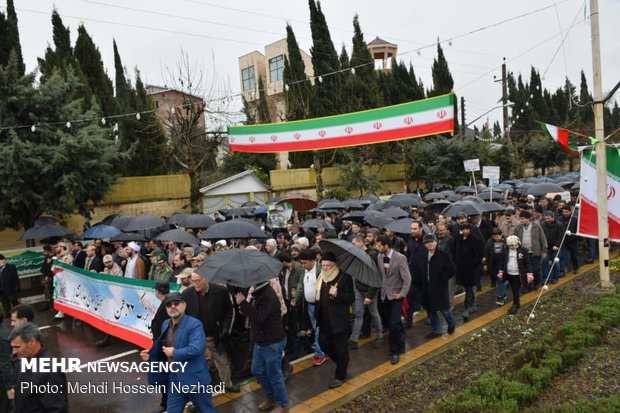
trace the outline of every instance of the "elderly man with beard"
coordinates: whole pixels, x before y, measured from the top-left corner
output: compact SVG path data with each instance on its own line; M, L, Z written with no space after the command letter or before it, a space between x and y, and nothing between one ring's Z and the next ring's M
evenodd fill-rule
M208 365L203 352L203 344L205 340L204 331L199 320L185 314L186 304L184 297L178 293L169 293L163 303L170 318L163 323L161 334L156 340L150 350L143 350L140 354L144 361L153 361L157 362L174 361L187 362L185 368L177 373L149 373L149 383L153 385L167 385L168 398L167 403L167 413L183 413L186 404L190 401L198 408L201 413L215 412L211 393L199 391L190 393L179 393L183 385L196 385L207 386L211 381ZM179 384L174 387L169 383Z
M124 251L127 257L126 259L125 272L125 278L142 279L146 279L146 267L144 262L140 255L141 247L136 243L132 241L128 243L127 247L124 248Z
M320 332L319 339L321 347L336 364L335 378L329 382L329 388L338 388L345 382L349 359L348 346L348 340L351 333L349 310L350 306L355 300L352 276L340 271L336 264L336 257L332 251L322 251L321 272L317 279L316 286L317 320Z

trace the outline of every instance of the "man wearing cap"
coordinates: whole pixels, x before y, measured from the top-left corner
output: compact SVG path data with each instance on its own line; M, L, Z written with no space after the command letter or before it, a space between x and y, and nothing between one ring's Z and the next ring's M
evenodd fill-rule
M521 242L521 245L528 253L532 270L534 276L533 289L538 288L542 280L541 271L541 259L546 256L547 248L547 240L541 225L537 222L531 220L531 215L529 211L522 211L519 218L520 222L515 229L515 234Z
M412 283L416 285L416 289L422 292L422 306L426 309L431 321L432 332L425 337L432 339L443 335L443 330L437 312L442 313L448 325L447 333L452 334L455 330L455 321L451 309L451 301L449 295L449 279L455 275L455 267L449 255L445 252L437 248L437 237L433 234L426 234L423 239L425 247L425 253L419 254L414 263L414 270Z
M499 224L499 228L503 237L506 238L510 236L515 234L515 230L518 224L518 223L515 217L515 211L512 209L506 209L503 219Z
M114 262L113 256L109 254L105 254L103 258L104 269L103 269L102 273L105 274L119 276L123 277L123 272L120 266Z
M194 270L194 269L190 267L191 268L186 268L179 274L175 276L176 280L180 285L179 293L180 292L181 293L191 286L191 278L190 280L191 275Z
M149 256L152 264L149 274L148 279L158 281L156 280L166 281L166 282L170 280L172 273L172 268L168 264L165 254L158 250L156 250L146 256Z
M208 257L203 251L195 256L190 260L191 264L191 267L194 269L199 267L205 262Z
M15 265L8 263L4 255L0 253L0 299L4 310L5 318L11 318L11 307L19 304L17 296L19 289L19 277Z
M391 364L397 364L405 347L405 340L403 326L401 322L401 310L403 306L403 301L409 291L411 283L411 276L406 257L393 249L391 241L386 235L381 235L377 238L376 246L379 253L377 257L377 264L379 272L382 276L382 281L381 298L383 307L384 325L389 326L389 348L391 360Z
M171 293L162 301L170 318L164 321L161 334L155 341L150 350L143 350L140 354L143 360L159 362L172 361L186 362L185 367L176 373L149 373L149 385L167 385L168 398L167 403L167 413L183 413L186 404L189 400L198 408L201 413L216 411L212 403L212 393L200 391L189 393L182 393L178 391L187 385L200 389L211 382L211 378L206 360L203 352L205 337L204 331L199 320L185 314L186 306L184 297L178 293ZM178 386L170 386L171 382L178 383Z
M336 255L330 251L322 251L321 272L317 278L315 296L317 304L317 322L320 333L319 340L321 347L336 364L335 377L328 384L328 388L336 388L341 386L345 380L349 361L348 342L351 332L349 309L355 298L352 277L348 274L340 271L336 263Z
M127 257L125 269L125 278L146 279L146 273L145 264L140 255L141 247L137 243L132 241L128 243L127 247L124 248L124 251Z
M293 301L297 292L297 285L304 275L304 271L299 262L293 260L291 256L288 252L277 253L277 257L282 264L282 269L280 273L279 278L287 307L287 313L284 320L285 324L285 328L287 335L287 346L291 353L293 359L297 359L300 355L299 339L297 335L300 329L299 314L296 307L291 306L291 301Z
M549 282L554 284L559 282L560 270L560 262L553 263L556 257L559 257L559 252L562 242L565 230L564 225L555 219L555 212L548 210L543 213L544 222L541 225L547 241L547 256L543 258L542 264L543 274L544 277L550 276Z
M157 281L155 285L155 295L161 302L151 322L151 331L154 340L161 335L162 328L164 321L168 319L168 316L164 302L165 298L170 292L170 286L168 282L162 281ZM161 402L160 404L161 408L157 413L162 413L166 410L167 404L167 392L162 392Z

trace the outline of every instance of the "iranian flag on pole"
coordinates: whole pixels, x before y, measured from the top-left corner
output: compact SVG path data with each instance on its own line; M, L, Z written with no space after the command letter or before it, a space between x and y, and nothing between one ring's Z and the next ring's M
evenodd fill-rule
M580 151L576 147L569 145L568 141L569 135L569 130L552 125L540 122L538 122L543 130L568 153L574 156L578 156Z
M587 149L582 152L581 163L581 196L578 225L578 234L587 237L594 238L598 238L597 181L595 149ZM609 237L611 241L620 241L620 156L617 149L607 147L607 189L608 211Z
M441 96L392 106L340 115L304 120L260 125L234 126L228 127L229 149L234 152L243 152L266 153L272 152L317 150L380 143L446 133L453 133L455 121L454 116L454 93Z

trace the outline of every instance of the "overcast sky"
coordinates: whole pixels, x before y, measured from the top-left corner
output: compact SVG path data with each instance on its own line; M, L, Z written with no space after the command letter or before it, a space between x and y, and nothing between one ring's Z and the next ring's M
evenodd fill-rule
M436 40L455 39L442 45L455 81L455 93L466 98L468 122L496 106L501 96L501 85L494 82L494 75L501 79L501 58L506 57L509 71L523 74L527 81L532 64L544 74L543 87L553 90L561 86L567 76L578 86L580 70L584 70L592 91L591 43L588 0L527 0L522 1L476 0L415 1L411 0L324 0L322 6L337 51L345 44L350 53L353 16L358 14L367 43L377 36L398 45L398 58L412 63L417 74L428 88L432 83L430 66L436 53ZM162 85L168 67L174 67L183 49L191 59L203 65L210 78L214 69L219 80L215 93L235 95L240 91L238 57L255 50L264 52L264 46L285 37L285 26L288 22L293 28L301 48L309 52L311 44L308 3L304 0L219 1L215 0L54 0L15 0L24 57L28 70L36 69L36 57L42 56L47 45L52 42L51 12L56 6L75 43L78 24L83 23L99 47L110 77L114 78L112 39L116 39L124 64L132 74L135 66L139 68L146 83ZM617 20L620 15L620 0L600 0L600 11L603 90L610 90L620 79L620 47L616 44L620 36ZM501 109L489 113L491 122L501 116Z

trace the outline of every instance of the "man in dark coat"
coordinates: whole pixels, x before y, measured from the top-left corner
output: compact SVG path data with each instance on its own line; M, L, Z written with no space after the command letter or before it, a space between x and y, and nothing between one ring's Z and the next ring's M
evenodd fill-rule
M352 276L340 271L336 264L336 257L330 250L321 253L321 272L317 280L316 298L317 302L317 321L320 333L319 338L320 346L336 364L335 378L329 382L329 388L336 388L341 386L346 378L347 369L349 360L348 342L351 332L351 327L349 309L355 298Z
M101 273L104 269L102 258L97 254L97 248L93 245L89 245L86 250L86 256L84 270L88 271Z
M419 254L414 264L413 282L421 292L422 304L429 315L433 331L426 338L433 338L441 336L443 334L440 321L437 312L441 311L448 324L448 334L454 333L455 327L455 323L451 309L451 301L449 295L449 279L454 276L455 270L454 264L448 254L437 247L437 237L433 234L426 234L423 239L427 252L426 254Z
M10 331L2 324L3 318L0 313L0 412L13 412L13 401L15 393L14 384L14 376L13 365L11 355L12 351L9 338Z
M233 302L227 288L223 286L208 282L196 272L190 276L192 286L182 292L187 302L187 314L199 319L203 324L206 338L205 347L205 352L209 358L213 360L218 370L221 379L225 384L227 391L239 392L239 385L232 382L231 365L232 349L227 348L228 341L234 319Z
M16 375L15 392L15 411L19 413L68 413L67 379L64 372L43 372L23 371L19 370ZM20 358L26 359L51 357L42 341L40 330L35 324L28 322L17 326L12 331L9 336L13 352ZM53 386L57 391L40 392L33 390L42 386Z
M457 236L455 244L456 248L455 264L456 266L456 278L457 284L462 286L465 290L465 309L462 316L465 321L469 320L470 312L476 312L474 288L482 270L482 259L484 255L484 244L482 239L474 234L472 228L472 224L466 223L461 226L461 234Z
M19 278L16 267L12 264L8 263L4 255L0 254L0 298L4 311L4 318L10 318L11 314L11 307L19 304L18 300L19 284Z
M565 229L562 223L558 222L555 218L555 213L548 210L543 213L543 221L541 225L547 241L547 255L542 260L543 277L549 277L549 283L558 283L560 274L560 263L554 263L555 258L558 257L559 250L564 234Z
M565 275L568 269L569 260L572 262L573 272L576 275L579 271L580 264L579 253L579 237L576 235L577 231L577 216L572 213L571 206L565 205L561 210L562 222L567 231L571 233L566 235L561 253L560 252L561 263L560 276Z
M407 253L408 263L411 275L415 278L414 269L414 264L418 257L427 253L423 240L423 239L426 234L421 221L412 221L410 228L410 232L407 243ZM409 305L406 312L407 316L405 320L405 327L410 329L413 325L413 313L420 310L421 306L420 299L421 301L420 293L412 282L407 298Z

